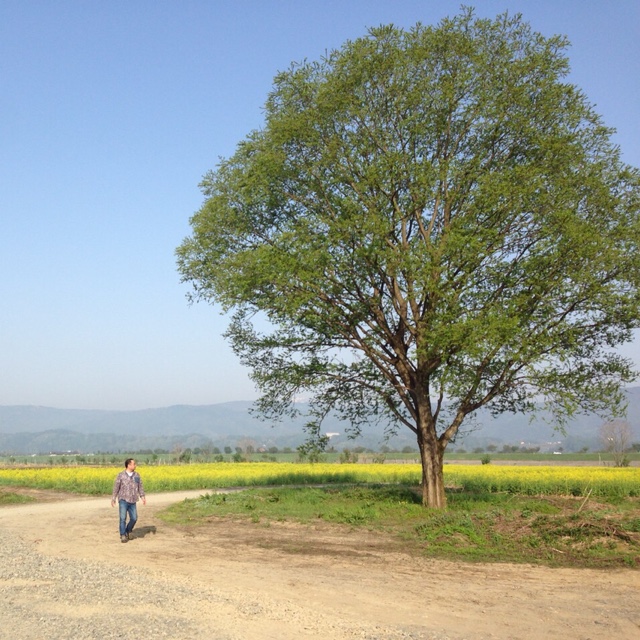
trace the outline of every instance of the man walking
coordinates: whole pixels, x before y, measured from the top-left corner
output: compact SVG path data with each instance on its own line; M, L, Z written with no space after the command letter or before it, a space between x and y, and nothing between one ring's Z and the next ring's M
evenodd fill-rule
M119 503L119 530L121 542L125 543L131 539L131 533L137 521L137 502L141 498L144 505L146 505L146 499L141 477L136 471L136 463L135 459L127 459L125 462L125 470L119 473L116 478L114 484L111 503L112 508L115 504L117 499ZM127 523L127 513L129 517L129 521Z

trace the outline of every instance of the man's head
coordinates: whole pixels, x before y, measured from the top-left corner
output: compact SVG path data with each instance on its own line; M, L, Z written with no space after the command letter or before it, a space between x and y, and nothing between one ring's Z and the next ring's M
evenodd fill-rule
M129 471L134 471L136 467L136 464L135 459L130 458L130 459L125 460L125 469Z

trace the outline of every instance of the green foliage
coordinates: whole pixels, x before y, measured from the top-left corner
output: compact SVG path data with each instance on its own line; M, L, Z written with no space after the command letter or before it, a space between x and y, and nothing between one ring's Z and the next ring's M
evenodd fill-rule
M311 463L317 463L325 460L325 456L322 455L329 443L330 437L321 432L321 424L317 421L312 421L305 425L304 429L307 433L307 440L297 448L299 461L307 461Z
M630 363L610 349L628 340L640 324L640 174L622 162L608 130L580 90L567 82L566 39L535 34L519 16L478 19L467 9L434 27L419 25L407 31L384 25L330 53L320 61L295 65L277 76L265 106L265 127L252 133L201 182L207 200L191 221L193 232L177 250L179 271L193 286L193 298L210 301L235 312L226 336L262 393L259 409L273 419L297 412L296 400L303 391L311 396L310 424L316 429L330 410L349 420L356 435L372 417L384 415L415 432L425 460L425 500L443 507L442 453L466 417L484 405L496 412L529 410L538 396L546 397L559 425L580 410L614 414L621 409L621 386L635 378ZM317 442L304 454L311 459L322 451Z
M358 454L354 452L347 448L346 447L340 455L339 460L340 464L354 464L358 462L359 458Z
M11 492L4 491L0 491L0 505L4 505L21 504L27 503L35 501L35 498L22 494Z

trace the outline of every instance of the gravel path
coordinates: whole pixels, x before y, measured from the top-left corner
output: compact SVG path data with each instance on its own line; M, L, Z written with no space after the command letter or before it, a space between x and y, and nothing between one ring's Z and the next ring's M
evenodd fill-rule
M248 624L251 619L265 614L278 615L277 611L265 611L265 604L249 597L231 600L211 589L203 589L202 585L190 586L187 581L155 575L147 571L105 565L101 563L45 557L17 538L3 535L3 543L0 549L0 617L2 624L0 638L27 640L68 640L78 638L90 640L115 640L123 637L191 639L227 640L243 638L243 634L232 633L214 627L211 612L231 606L239 619L246 618ZM411 640L415 639L448 640L446 636L435 634L426 635L371 628L365 625L359 628L340 628L319 616L314 620L307 620L306 624L326 631L317 637L349 637L366 639ZM290 610L281 612L291 620L298 613L292 605Z
M113 640L126 636L152 640L166 638L177 640L244 640L248 638L278 639L299 637L320 640L329 638L375 640L463 640L459 637L423 630L406 630L365 623L357 624L323 612L316 612L292 600L287 601L271 598L267 592L212 587L184 576L159 570L80 558L58 557L40 551L41 538L26 540L10 528L0 526L0 621L0 640L25 640ZM135 540L126 546L113 543L118 551L129 551ZM64 502L59 505L68 512L73 503ZM49 504L42 511L51 512L53 505ZM39 510L33 505L31 515Z
M266 526L244 521L215 520L199 529L167 526L154 515L169 503L200 494L188 493L152 495L140 513L136 539L122 545L117 534L117 512L108 506L108 499L67 498L54 502L0 508L0 640L109 640L123 637L182 640L596 640L636 640L640 635L640 571L612 572L561 570L510 565L471 565L439 562L413 556L379 534L320 525L309 527L276 522Z
M172 581L169 589L167 582L144 571L95 562L46 557L14 536L2 534L3 543L0 548L0 617L2 621L1 638L66 640L77 638L104 640L122 638L124 629L128 637L151 638L202 638L190 612L193 604L205 607L215 607L220 600L215 594ZM224 640L231 636L216 632L215 639Z

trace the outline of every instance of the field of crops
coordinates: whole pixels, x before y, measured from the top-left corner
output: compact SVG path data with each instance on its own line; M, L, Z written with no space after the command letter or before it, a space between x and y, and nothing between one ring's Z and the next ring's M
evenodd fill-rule
M149 466L138 466L147 493L178 490L199 489L205 490L225 487L305 484L386 483L418 485L420 481L420 466L413 464L300 464L267 462L263 463L234 463ZM448 487L477 492L504 492L529 495L558 495L618 497L634 497L640 495L640 468L584 467L463 465L447 464L445 468L445 482ZM95 495L110 495L114 478L121 468L71 467L48 468L12 468L0 469L0 485L51 489Z

